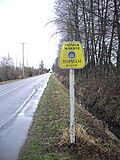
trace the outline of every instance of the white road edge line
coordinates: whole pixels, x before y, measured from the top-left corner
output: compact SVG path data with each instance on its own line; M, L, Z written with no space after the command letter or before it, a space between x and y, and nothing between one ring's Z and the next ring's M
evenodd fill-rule
M23 103L20 107L15 113L11 115L9 119L4 122L0 127L0 129L7 125L14 117L16 117L17 114L21 112L20 111L24 108L25 104L29 101L39 87L38 86L36 90L35 88L32 93L30 95Z
M0 127L1 130L4 126L6 126L15 116L16 118L16 115L20 113L20 111L24 108L25 104L31 99L31 97L35 94L36 90L37 92L40 87L41 86L37 86L30 95L23 103L20 107L15 113L11 115L9 119L4 122ZM45 82L44 88L46 88L47 84L48 80L49 82L50 75ZM21 84L21 86L14 88L14 90L22 86ZM12 91L12 90L11 89L11 91ZM9 90L9 92L10 92L10 91ZM7 94L7 93L6 92L6 94ZM0 94L0 96L1 96L1 95Z

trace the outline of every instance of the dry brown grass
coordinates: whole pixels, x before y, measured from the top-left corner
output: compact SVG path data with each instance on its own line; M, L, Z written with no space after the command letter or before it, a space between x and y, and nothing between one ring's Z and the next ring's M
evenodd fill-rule
M102 157L103 155L102 159L104 159L103 157L107 156L108 157L112 157L113 159L116 158L112 150L111 149L112 145L114 149L114 144L113 146L112 142L110 147L110 142L106 143L108 142L103 143L105 142L100 138L97 138L93 136L88 134L87 132L87 128L84 126L78 123L75 126L75 133L76 143L75 141L76 148L74 148L74 150L78 150L78 152L82 150L88 149L89 151L89 148L94 148L94 153L100 154ZM70 135L69 128L67 128L63 130L61 138L59 144L60 148L62 146L70 146Z
M86 127L80 124L76 124L75 127L75 134L76 142L79 141L80 143L88 145L91 144L95 145L96 143L94 137L93 137L87 133L87 128L84 128ZM64 129L62 134L61 139L59 143L60 147L62 145L68 145L70 142L70 133L69 128L65 128L67 129Z

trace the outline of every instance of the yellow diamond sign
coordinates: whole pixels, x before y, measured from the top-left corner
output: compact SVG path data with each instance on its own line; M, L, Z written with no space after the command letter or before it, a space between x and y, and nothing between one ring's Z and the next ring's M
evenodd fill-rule
M74 41L70 41L68 42L64 42L61 49L59 61L59 67L62 69L80 69L84 67L85 65L84 55L82 51L82 46L80 42Z

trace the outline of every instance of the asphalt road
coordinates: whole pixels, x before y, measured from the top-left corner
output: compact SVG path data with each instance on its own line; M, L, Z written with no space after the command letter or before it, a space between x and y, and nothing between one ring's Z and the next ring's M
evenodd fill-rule
M50 76L50 73L39 76L30 78L2 85L0 85L0 160L16 160L21 146L24 142L27 137L28 130L32 121L32 118L36 109L41 96L42 96L44 90L46 86Z

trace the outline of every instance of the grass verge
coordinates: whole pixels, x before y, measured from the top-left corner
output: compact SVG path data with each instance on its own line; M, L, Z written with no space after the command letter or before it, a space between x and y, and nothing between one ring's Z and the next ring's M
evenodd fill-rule
M63 153L59 152L58 145L60 141L60 137L62 134L63 129L69 126L69 96L67 91L61 84L54 76L51 76L46 89L42 97L41 101L39 105L31 127L29 133L28 138L22 149L20 154L19 159L24 160L36 160L49 159L47 160L59 159L63 160L64 159L68 159L70 157L68 153L64 152Z
M28 137L25 143L21 149L19 157L19 160L79 160L77 159L86 160L104 160L108 159L112 160L116 160L120 159L120 145L119 140L116 139L102 123L102 122L98 120L76 103L75 119L76 123L76 143L73 145L70 144L69 139L69 96L68 92L62 84L53 76L51 76L46 89L43 95L35 116L31 127L29 131Z

